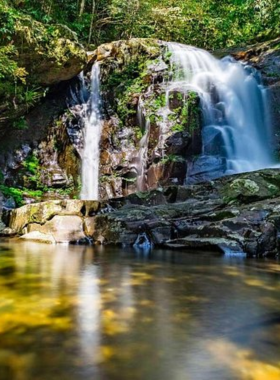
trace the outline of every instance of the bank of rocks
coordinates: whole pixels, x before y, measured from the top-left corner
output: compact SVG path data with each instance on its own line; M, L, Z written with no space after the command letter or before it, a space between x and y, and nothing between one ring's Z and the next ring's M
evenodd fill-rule
M82 243L132 245L145 249L149 246L159 246L180 249L212 250L222 252L244 252L249 256L277 256L279 251L280 215L280 171L275 169L232 176L201 184L186 186L171 186L151 191L132 194L124 198L118 198L105 202L84 201L76 200L50 201L32 205L27 205L13 211L5 218L8 226L4 231L3 235L20 235L21 239L53 243Z

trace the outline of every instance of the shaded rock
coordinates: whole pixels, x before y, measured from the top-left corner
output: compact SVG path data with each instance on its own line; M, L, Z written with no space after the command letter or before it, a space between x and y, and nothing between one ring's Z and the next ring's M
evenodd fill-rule
M238 243L232 240L221 238L203 238L187 237L185 238L172 240L165 243L165 246L172 248L181 249L179 248L201 249L217 251L222 253L233 252L242 252L242 249Z
M271 255L275 254L276 249L277 245L277 231L275 226L271 223L265 223L260 226L261 234L261 235L258 240L259 247L258 248L260 252L264 255Z
M205 156L203 155L195 158L193 157L188 161L187 182L190 183L198 183L207 180L218 178L224 175L226 168L226 160L218 156Z

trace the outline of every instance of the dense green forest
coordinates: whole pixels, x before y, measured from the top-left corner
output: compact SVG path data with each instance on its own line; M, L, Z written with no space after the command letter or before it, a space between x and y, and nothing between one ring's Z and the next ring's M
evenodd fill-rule
M35 19L48 24L60 23L66 25L76 32L83 43L95 46L108 41L136 37L151 37L182 42L209 49L219 48L274 37L279 31L280 4L274 0L139 0L44 0L40 1L34 0L15 0L11 2L18 11L31 15ZM3 12L6 3L2 1L1 32L8 30L17 14L16 10L10 11L10 19L6 14L6 21Z

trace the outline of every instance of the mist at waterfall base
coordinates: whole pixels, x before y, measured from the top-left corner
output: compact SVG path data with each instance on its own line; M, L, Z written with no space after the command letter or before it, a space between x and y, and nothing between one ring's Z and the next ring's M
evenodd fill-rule
M271 152L271 133L267 92L261 82L261 77L257 70L250 66L236 61L231 57L226 57L221 60L217 59L209 53L201 49L176 43L167 43L167 47L170 54L171 70L169 74L169 80L164 84L166 89L166 103L162 113L162 120L160 129L164 134L168 120L168 114L173 113L169 106L169 92L178 89L187 95L189 91L199 94L202 116L202 153L188 162L188 170L186 174L186 183L191 176L199 180L215 178L224 175L252 171L275 166ZM102 131L102 119L100 111L101 98L100 89L100 73L99 64L95 63L92 69L91 78L91 95L85 122L84 143L84 151L82 163L82 184L81 199L98 199L98 191L100 144L100 139ZM138 108L138 118L145 127L146 131L140 143L137 187L140 191L145 189L150 124L150 119L144 120L143 112L140 104ZM162 140L159 135L160 145ZM162 152L164 157L164 146Z

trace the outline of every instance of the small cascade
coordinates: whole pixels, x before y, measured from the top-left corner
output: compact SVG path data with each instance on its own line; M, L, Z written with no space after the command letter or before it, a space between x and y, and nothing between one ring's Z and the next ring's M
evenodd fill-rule
M137 167L138 172L137 183L137 191L143 191L147 190L146 187L146 171L148 156L148 147L150 132L150 122L149 118L146 118L144 114L143 109L141 98L140 98L138 103L138 107L137 114L138 123L142 131L144 131L144 134L140 141L138 168Z
M99 64L95 63L92 68L91 77L91 94L89 102L86 104L84 138L84 148L82 162L82 181L81 200L98 200L99 168L100 151L99 146L103 124L100 112L101 103L100 88L100 71Z
M151 250L153 248L153 244L150 240L145 231L141 233L139 233L135 242L134 241L133 247L138 254L148 254Z
M203 150L201 158L205 160L214 156L224 158L225 162L224 174L229 174L256 170L274 165L270 152L270 124L268 118L266 89L262 86L260 76L254 68L242 64L229 57L218 60L209 53L200 49L175 43L168 43L168 47L171 54L171 75L172 79L169 83L167 91L178 88L188 91L194 91L199 95L203 117Z

